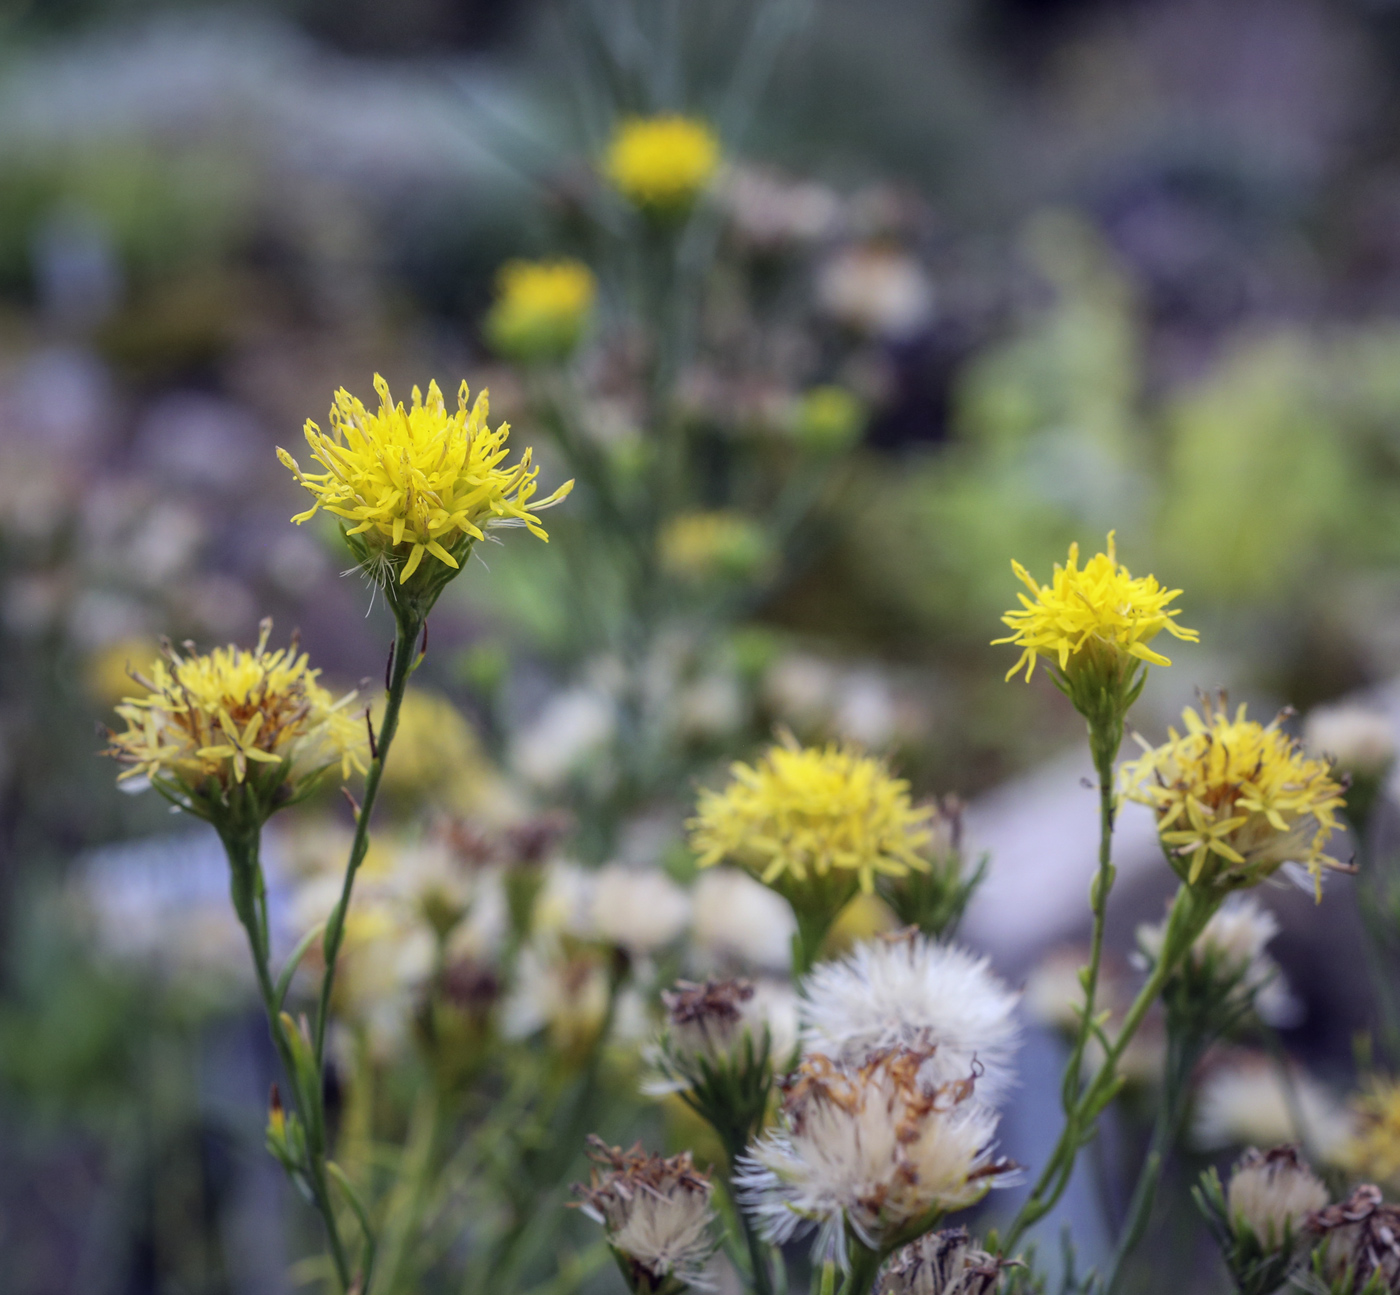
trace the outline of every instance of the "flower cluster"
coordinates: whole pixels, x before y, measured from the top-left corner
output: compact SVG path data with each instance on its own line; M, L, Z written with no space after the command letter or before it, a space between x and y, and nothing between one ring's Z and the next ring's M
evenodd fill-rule
M677 115L662 116L628 118L620 123L609 145L603 167L606 177L624 197L641 209L660 214L682 211L708 186L719 164L720 145L713 131L702 121Z
M1001 619L1014 633L993 643L1010 643L1023 649L1021 657L1007 674L1009 680L1024 667L1029 681L1038 657L1047 657L1064 676L1076 668L1100 668L1120 674L1137 662L1169 666L1171 661L1149 646L1163 629L1182 641L1197 642L1198 632L1179 626L1174 619L1180 612L1168 606L1181 592L1163 588L1153 576L1134 578L1116 559L1114 535L1109 533L1106 552L1095 555L1080 570L1078 544L1071 545L1065 566L1056 565L1051 584L1039 585L1020 563L1012 561L1012 570L1034 596L1018 595L1023 608L1010 611Z
M817 1257L847 1266L850 1237L878 1255L900 1240L906 1229L928 1230L946 1212L968 1208L995 1186L1008 1184L1015 1166L993 1154L996 1110L975 1098L975 1079L970 1076L946 1085L930 1085L922 1076L932 1051L897 1048L874 1053L858 1065L847 1065L820 1054L809 1055L783 1083L784 1097L779 1127L756 1142L735 1176L741 1199L772 1241L780 1245L813 1225L818 1226Z
M1123 766L1121 777L1124 794L1154 808L1159 836L1176 870L1189 883L1225 889L1256 884L1289 861L1303 864L1312 876L1319 893L1323 867L1345 868L1324 850L1337 824L1336 813L1344 805L1343 788L1325 761L1309 757L1298 742L1281 729L1279 717L1266 726L1247 719L1244 705L1231 715L1223 698L1204 701L1201 715L1189 708L1183 714L1185 733L1169 730L1169 741L1155 749L1143 742L1144 756Z
M714 1212L711 1202L712 1186L707 1177L695 1169L689 1152L668 1158L645 1154L639 1145L626 1153L590 1136L590 1155L597 1166L588 1185L577 1186L583 1212L604 1227L608 1242L634 1291L660 1293L683 1290L686 1285L704 1284L704 1268L717 1246L712 1236Z
M469 407L467 383L460 386L457 411L449 413L436 382L430 383L426 398L414 387L411 408L393 401L384 378L374 376L381 407L374 413L342 387L330 412L330 435L308 419L304 432L313 457L324 471L304 473L288 452L279 448L279 459L317 499L312 508L292 519L302 524L322 508L351 524L345 531L365 569L386 585L394 574L401 585L407 583L427 556L442 564L439 580L456 571L488 527L523 526L540 539L548 538L535 513L561 501L572 489L572 480L544 499L535 500L537 469L531 466L531 451L526 449L517 463L506 466L508 425L489 428L487 393L483 390Z
M497 297L484 325L491 344L504 356L522 362L559 359L568 355L577 345L587 325L597 291L596 280L587 266L576 260L565 259L553 261L508 261L497 275Z
M282 801L288 801L330 767L339 766L343 778L365 770L366 731L353 691L334 699L297 645L268 652L272 621L263 620L255 649L219 648L207 654L183 655L170 645L148 671L131 675L147 694L127 698L116 708L127 730L111 734L107 753L128 766L118 779L128 781L144 778L207 817L214 802L226 802L231 791L251 780L264 797L283 790Z
M731 783L721 792L702 790L695 817L688 822L691 844L704 868L728 859L749 869L767 883L797 884L838 872L858 880L862 890L872 892L877 874L899 875L929 867L922 853L930 841L930 811L911 804L908 782L892 777L882 762L851 747L834 743L822 749L802 748L787 739L771 747L754 765L734 763Z

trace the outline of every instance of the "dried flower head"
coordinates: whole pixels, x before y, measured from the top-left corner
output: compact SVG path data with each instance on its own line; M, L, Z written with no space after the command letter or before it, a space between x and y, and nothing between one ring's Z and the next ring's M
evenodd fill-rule
M602 169L607 178L622 195L639 208L662 215L685 210L709 184L719 165L720 147L716 135L704 122L676 114L651 117L630 117L619 123L608 148Z
M1305 1226L1309 1233L1323 1239L1326 1246L1323 1270L1329 1281L1351 1280L1350 1290L1367 1295L1392 1295L1400 1291L1400 1207L1384 1203L1380 1188L1369 1183L1357 1187L1345 1201L1320 1209L1308 1217Z
M1355 1134L1343 1149L1340 1160L1352 1175L1392 1187L1400 1187L1400 1082L1379 1074L1369 1077L1361 1092L1352 1100L1351 1108L1356 1118Z
M1247 719L1243 704L1232 717L1223 693L1216 701L1205 697L1200 714L1189 708L1183 711L1184 735L1170 728L1168 741L1155 749L1139 738L1145 755L1123 766L1120 775L1124 795L1154 808L1160 839L1178 873L1191 884L1202 883L1218 889L1256 885L1287 862L1300 863L1312 875L1319 897L1323 867L1347 868L1323 852L1337 824L1336 812L1344 805L1343 788L1325 761L1308 757L1299 743L1280 729L1281 715L1266 726Z
M1233 1167L1226 1194L1231 1229L1237 1233L1246 1226L1265 1250L1277 1250L1291 1247L1307 1215L1326 1206L1329 1198L1325 1186L1290 1144L1264 1152L1250 1148Z
M497 274L497 296L485 323L486 334L497 351L508 358L522 362L562 359L574 349L587 326L598 288L592 271L578 260L562 259L551 261L511 260Z
M1019 997L990 971L988 961L956 946L937 943L911 930L861 943L845 959L820 963L802 982L804 1045L809 1052L826 1055L843 1064L860 1065L870 1054L900 1047L930 1053L922 1079L933 1086L946 1085L977 1071L979 1098L995 1101L1013 1082L1012 1062L1020 1037L1015 1014Z
M504 466L509 425L489 428L487 393L483 390L469 408L466 382L459 389L457 411L449 413L436 381L429 384L426 400L415 386L410 409L394 402L384 379L377 374L373 382L381 404L375 413L343 388L336 393L327 436L309 419L304 431L314 459L325 471L304 473L291 455L279 447L279 459L317 499L312 508L291 520L302 524L322 508L350 523L345 533L363 567L386 586L394 573L401 585L408 582L427 556L434 559L436 581L444 580L466 560L472 543L483 538L486 528L523 525L541 540L549 538L534 514L561 501L572 490L572 480L544 499L535 500L537 469L531 466L532 452L527 448L514 466Z
M685 1286L706 1286L704 1267L717 1246L712 1235L714 1212L710 1201L712 1186L707 1177L695 1169L689 1151L669 1158L646 1154L639 1144L627 1152L608 1146L596 1136L589 1136L589 1155L596 1165L589 1184L575 1186L583 1213L604 1226L606 1237L633 1291L658 1295L678 1291Z
M183 655L168 644L148 673L131 675L147 695L127 698L116 709L128 727L121 733L111 732L107 753L128 766L118 780L146 779L187 808L206 817L238 787L250 785L268 812L304 792L323 771L337 765L346 779L354 769L363 772L367 733L353 691L335 699L318 681L319 674L294 642L287 649L266 650L273 623L263 620L255 649L219 648L207 654Z
M711 1062L732 1059L748 1038L756 1047L762 1044L766 1023L761 1013L753 983L745 979L711 980L700 983L680 981L661 995L667 1014L667 1041L678 1057L703 1059Z
M966 1229L956 1228L927 1234L897 1252L883 1270L876 1295L994 1295L1008 1260L988 1253L975 1245Z
M802 748L787 736L752 765L732 764L730 784L721 792L702 790L695 817L689 820L690 842L704 868L727 859L747 868L766 883L790 885L840 872L857 879L863 891L872 892L876 875L928 869L922 852L930 841L929 810L911 805L908 782L892 777L883 763L850 746L832 743L824 748Z
M767 1238L780 1245L810 1226L818 1227L814 1257L847 1266L847 1231L867 1248L878 1251L918 1221L933 1226L941 1214L971 1206L992 1187L1008 1183L1016 1166L992 1155L997 1113L975 1098L973 1077L933 1088L920 1079L930 1053L895 1049L870 1056L861 1066L844 1066L823 1055L808 1056L785 1082L780 1127L759 1139L741 1161L734 1180L743 1206L757 1218Z
M1183 641L1198 642L1198 632L1178 626L1174 619L1180 612L1167 606L1182 591L1164 589L1153 576L1134 578L1116 559L1113 534L1109 533L1106 552L1092 557L1082 570L1078 567L1079 546L1072 543L1066 565L1056 565L1051 584L1040 586L1018 562L1012 562L1013 573L1029 588L1034 598L1018 595L1023 608L1009 612L1001 618L1014 633L993 643L1011 643L1023 649L1020 659L1006 675L1008 681L1024 667L1029 681L1038 657L1045 656L1067 677L1077 669L1104 670L1125 674L1139 662L1168 666L1170 661L1149 646L1163 629Z

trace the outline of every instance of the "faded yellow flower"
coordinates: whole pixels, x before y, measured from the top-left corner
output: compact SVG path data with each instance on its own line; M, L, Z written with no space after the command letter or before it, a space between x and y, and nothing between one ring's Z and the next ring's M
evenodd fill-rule
M702 868L728 860L750 870L766 883L788 885L839 873L858 880L861 890L871 894L877 874L900 875L930 867L924 853L931 841L931 809L911 804L908 783L891 775L883 763L851 746L832 743L824 748L802 748L789 738L772 746L754 765L734 763L729 784L722 792L701 790L696 816L689 821L690 841Z
M506 466L508 424L490 429L488 397L484 389L469 408L467 383L460 386L457 411L449 413L436 382L430 383L426 399L414 386L411 407L393 403L386 380L376 374L374 383L381 405L375 413L343 388L336 393L329 436L309 419L304 431L314 459L325 471L303 473L295 459L279 446L279 459L316 498L315 506L291 519L302 524L322 508L351 524L345 532L362 563L386 585L393 574L404 585L428 556L455 572L489 527L523 526L540 539L549 538L534 514L563 500L572 488L571 480L544 499L535 500L537 469L531 466L532 452L528 447L514 465Z
M625 118L618 126L611 141L603 165L604 174L620 193L639 208L660 213L682 211L705 189L716 172L720 158L719 139L705 122L679 115Z
M597 285L591 270L578 260L562 259L553 261L512 260L504 265L497 276L497 297L486 320L485 330L492 345L504 356L520 361L562 359L576 347L587 325L596 295Z
M132 675L147 694L125 699L116 712L127 724L125 732L110 734L109 754L128 766L119 780L146 778L189 808L206 809L214 802L225 803L232 789L250 782L268 811L296 796L324 771L339 764L342 777L365 770L366 728L353 690L337 699L318 682L319 673L296 647L267 651L271 620L261 622L258 644L252 651L231 646L202 655L182 655L170 646L145 674Z
M1024 667L1029 682L1038 657L1046 657L1066 676L1079 666L1122 673L1133 668L1137 661L1166 666L1171 661L1149 646L1163 629L1182 641L1198 642L1198 632L1176 625L1177 610L1167 606L1181 591L1164 589L1153 576L1135 578L1116 560L1114 533L1109 533L1106 553L1097 554L1080 570L1078 544L1071 544L1066 565L1056 565L1051 583L1040 586L1018 562L1012 561L1012 570L1034 596L1018 595L1022 607L1001 617L1013 633L992 643L1010 643L1023 649L1021 657L1005 677L1009 680Z
M1343 789L1326 761L1309 757L1298 742L1280 729L1278 717L1266 726L1247 719L1244 705L1231 716L1223 693L1216 702L1205 698L1200 714L1189 708L1183 712L1185 733L1169 730L1169 741L1153 749L1139 737L1144 756L1125 764L1119 774L1124 795L1154 808L1159 836L1177 872L1191 884L1203 883L1225 889L1254 885L1290 861L1306 866L1320 892L1322 868L1346 868L1324 850L1337 824L1336 813L1344 804Z

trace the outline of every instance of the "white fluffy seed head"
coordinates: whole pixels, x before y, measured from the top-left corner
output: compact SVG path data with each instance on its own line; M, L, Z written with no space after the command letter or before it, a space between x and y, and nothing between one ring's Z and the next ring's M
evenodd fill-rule
M1299 1236L1302 1223L1309 1214L1326 1206L1329 1200L1326 1188L1292 1146L1285 1145L1266 1152L1250 1148L1235 1165L1227 1189L1227 1202L1231 1227L1237 1232L1245 1224L1266 1250L1278 1250Z
M862 943L843 959L818 965L801 984L805 1051L827 1056L847 1065L858 1065L874 1052L896 1048L914 1049L931 1053L923 1079L934 1086L956 1082L977 1071L977 1093L982 1102L997 1102L1014 1081L1012 1066L1020 1035L1016 1012L1019 997L989 970L987 959L918 934L903 933Z
M629 1264L646 1272L653 1280L672 1276L691 1287L706 1287L705 1267L715 1249L712 1228L714 1213L710 1200L712 1187L707 1177L695 1170L689 1152L668 1158L648 1155L638 1146L627 1152L608 1147L600 1138L589 1137L590 1156L597 1166L588 1185L576 1185L583 1212L603 1225L609 1245Z
M936 1210L949 1211L970 1207L992 1187L1010 1182L1015 1166L992 1155L997 1112L975 1098L972 1078L936 1087L923 1081L927 1052L897 1049L872 1055L862 1066L847 1066L821 1055L808 1056L786 1082L780 1127L757 1141L740 1164L735 1180L742 1204L758 1220L766 1237L780 1245L811 1225L819 1227L814 1258L846 1265L847 1229L865 1245L877 1249L906 1225Z
M965 1228L928 1233L896 1253L883 1271L876 1295L991 1295L996 1290L1005 1261L976 1247Z

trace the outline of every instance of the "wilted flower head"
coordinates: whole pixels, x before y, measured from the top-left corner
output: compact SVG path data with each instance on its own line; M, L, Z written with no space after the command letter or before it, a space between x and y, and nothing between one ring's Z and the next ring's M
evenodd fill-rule
M883 1270L875 1295L993 1295L1008 1261L978 1248L964 1227L927 1234L897 1252Z
M343 778L365 769L366 730L352 691L336 700L318 681L319 673L295 647L267 652L272 622L262 621L257 645L252 651L231 646L203 654L182 655L170 645L145 675L132 674L147 695L126 698L116 712L128 724L125 732L111 734L107 753L128 766L119 780L147 779L205 818L227 804L232 789L248 784L261 800L266 814L302 793L322 771L339 764Z
M589 1153L596 1165L589 1184L576 1186L582 1212L604 1226L607 1242L616 1255L634 1292L660 1295L691 1286L706 1286L704 1268L717 1246L712 1236L714 1212L710 1201L712 1186L707 1177L695 1169L689 1151L669 1158L645 1154L639 1144L627 1152L607 1146L599 1137L589 1136Z
M896 875L929 867L921 852L932 838L927 824L932 811L910 804L908 782L892 777L883 763L850 746L832 743L824 748L803 748L789 737L774 745L752 766L737 762L731 766L731 781L724 791L701 790L696 816L688 822L691 844L704 868L728 859L745 867L767 882L784 888L838 872L859 880L860 888L871 893L877 873Z
M1106 553L1097 554L1080 570L1078 544L1071 544L1066 565L1056 565L1051 584L1040 586L1018 562L1012 561L1013 572L1029 589L1034 598L1019 594L1022 609L1009 611L1001 619L1014 633L993 643L1010 643L1023 649L1021 657L1006 675L1008 681L1024 667L1029 681L1039 656L1047 657L1066 679L1077 673L1103 674L1126 680L1139 662L1167 666L1171 661L1149 646L1162 629L1185 641L1197 642L1199 633L1175 624L1179 611L1167 606L1181 591L1164 589L1153 576L1134 578L1116 559L1113 534L1109 533Z
M1400 1186L1400 1082L1382 1075L1372 1075L1350 1105L1357 1121L1354 1136L1344 1147L1340 1159L1351 1175L1391 1186Z
M576 347L588 322L598 287L590 269L578 260L562 259L553 261L511 260L497 274L497 297L486 320L485 331L493 347L504 356L521 362L562 359Z
M951 945L940 944L911 930L862 943L842 960L819 963L802 983L804 1042L807 1051L827 1055L842 1064L858 1065L873 1053L901 1048L929 1053L921 1080L937 1087L977 1073L979 1098L996 1101L1013 1080L1011 1065L1020 1036L1015 1016L1018 997L989 970L988 960Z
M603 165L604 174L622 195L639 208L661 215L683 212L708 185L720 162L720 149L717 137L705 122L678 115L631 117L620 122L610 143Z
M752 578L767 564L771 556L769 544L761 529L751 520L731 509L693 511L678 515L667 524L657 540L660 564L671 575L679 579L700 582L718 579L741 580Z
M1199 934L1177 975L1193 978L1201 991L1223 993L1227 1005L1241 1009L1252 1007L1265 1022L1279 1027L1293 1022L1298 1006L1288 992L1279 967L1266 950L1269 943L1279 931L1277 920L1253 895L1230 894ZM1160 923L1139 926L1136 938L1140 949L1154 963L1159 958L1169 920L1164 918Z
M1286 1248L1298 1234L1307 1215L1326 1206L1329 1198L1324 1185L1290 1144L1264 1152L1251 1147L1233 1167L1226 1194L1231 1229L1238 1233L1242 1225L1246 1226L1265 1250Z
M381 405L374 413L342 387L330 412L331 435L308 419L304 435L322 472L303 473L291 455L279 447L279 459L316 498L315 506L292 519L298 523L308 520L322 507L350 524L345 533L363 567L386 585L394 574L405 585L427 556L434 559L431 583L438 587L466 560L472 543L483 538L486 528L522 525L542 540L548 538L534 513L561 501L572 489L572 480L544 499L535 500L537 469L531 466L532 452L527 448L514 466L504 466L509 425L489 429L487 393L483 390L469 408L466 382L459 389L457 411L449 414L436 381L429 384L426 400L415 386L410 409L393 402L386 380L376 374L374 383Z
M1324 852L1344 802L1343 789L1326 762L1307 756L1298 742L1280 729L1280 716L1266 726L1247 719L1244 705L1232 717L1223 694L1218 701L1204 699L1201 715L1189 708L1184 711L1185 734L1169 729L1169 741L1153 749L1139 738L1145 755L1124 765L1120 774L1124 795L1154 808L1160 838L1176 871L1189 883L1229 889L1257 884L1287 862L1303 864L1312 875L1319 895L1323 867L1345 868Z
M970 1207L993 1186L1007 1184L1015 1166L992 1155L997 1116L993 1109L975 1099L972 1077L934 1088L920 1080L929 1052L896 1049L872 1055L861 1066L843 1066L820 1054L807 1057L786 1081L780 1126L754 1143L734 1179L741 1201L773 1242L781 1245L809 1226L819 1227L814 1257L847 1265L847 1230L869 1249L878 1250L908 1226L926 1218L931 1227L941 1213Z
M1331 1282L1350 1278L1352 1291L1369 1295L1393 1295L1400 1290L1400 1208L1385 1203L1379 1188L1369 1183L1357 1187L1345 1201L1320 1209L1308 1217L1306 1227L1310 1233L1325 1240L1326 1248L1323 1271Z
M732 1058L748 1037L756 1047L761 1045L766 1024L758 1010L754 985L748 979L710 980L700 983L680 981L661 995L666 1010L668 1042L678 1056L700 1058L710 1061Z

